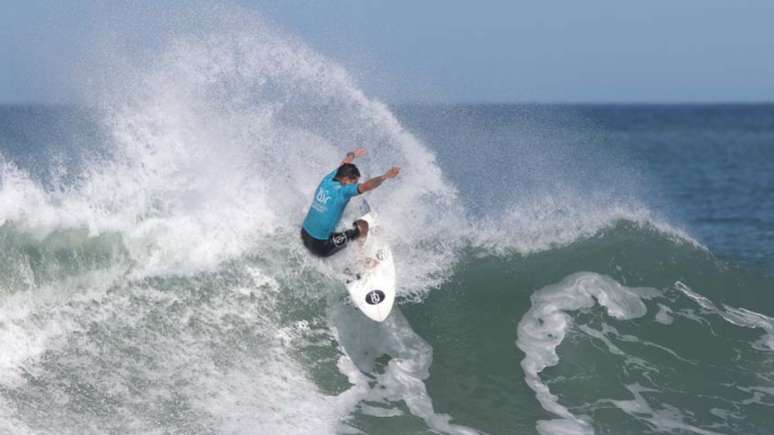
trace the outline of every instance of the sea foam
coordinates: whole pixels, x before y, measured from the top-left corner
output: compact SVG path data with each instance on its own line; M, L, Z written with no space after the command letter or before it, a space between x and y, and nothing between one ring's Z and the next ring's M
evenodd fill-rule
M575 415L558 401L559 399L540 378L540 374L545 368L559 364L559 359L556 350L564 339L572 324L570 312L599 305L605 308L608 315L616 319L625 320L643 316L647 310L642 298L649 298L659 294L658 290L647 288L628 288L605 276L586 272L580 272L567 277L560 283L546 287L534 293L531 297L531 308L519 321L517 345L526 355L521 363L527 385L536 393L536 397L544 409L556 415L559 419L538 421L536 428L542 434L552 434L559 433L589 434L594 433L591 422L584 418Z

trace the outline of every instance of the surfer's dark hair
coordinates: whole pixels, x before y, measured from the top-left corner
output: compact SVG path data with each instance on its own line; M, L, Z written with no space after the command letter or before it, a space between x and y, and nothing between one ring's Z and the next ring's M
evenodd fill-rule
M343 163L338 169L335 176L335 179L341 180L344 178L349 178L354 179L360 177L360 173L356 165L349 163Z

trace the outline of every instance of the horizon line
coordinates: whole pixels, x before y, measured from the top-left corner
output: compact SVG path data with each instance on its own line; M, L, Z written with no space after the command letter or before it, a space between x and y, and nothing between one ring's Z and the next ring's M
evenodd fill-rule
M695 101L663 101L649 100L609 101L601 100L595 101L591 100L587 101L520 101L516 100L510 101L424 101L420 100L412 101L387 101L377 100L389 106L757 106L774 105L774 100L739 100ZM73 102L50 102L28 101L0 101L0 107L4 108L13 107L90 107L90 105Z

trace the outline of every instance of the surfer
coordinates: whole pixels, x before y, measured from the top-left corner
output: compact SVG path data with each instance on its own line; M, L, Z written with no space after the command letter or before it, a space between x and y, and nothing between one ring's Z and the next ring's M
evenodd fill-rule
M393 178L398 175L400 168L396 166L392 167L383 175L372 178L363 183L358 184L360 173L357 167L352 163L354 159L360 157L366 153L365 148L360 147L346 155L337 169L325 176L318 186L312 203L301 229L301 236L304 246L313 254L322 257L328 257L342 250L349 241L367 236L368 230L368 223L363 220L356 220L353 224L353 228L342 232L333 232L341 217L344 209L352 197L372 190L380 186L385 180Z

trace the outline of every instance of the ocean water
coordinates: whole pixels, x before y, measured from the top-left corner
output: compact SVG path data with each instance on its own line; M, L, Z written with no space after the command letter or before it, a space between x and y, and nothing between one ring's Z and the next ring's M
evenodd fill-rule
M110 71L117 85L91 90L85 103L77 106L3 106L0 116L0 434L148 433L587 434L697 433L770 434L774 424L774 105L388 105L370 97L341 66L251 16L225 17L195 32L174 34L148 62L122 62ZM349 304L337 271L347 253L328 261L309 257L298 239L298 229L317 183L352 147L363 145L369 153L358 162L365 175L379 174L393 164L402 165L401 175L368 196L384 221L397 261L400 300L385 323L370 322Z

